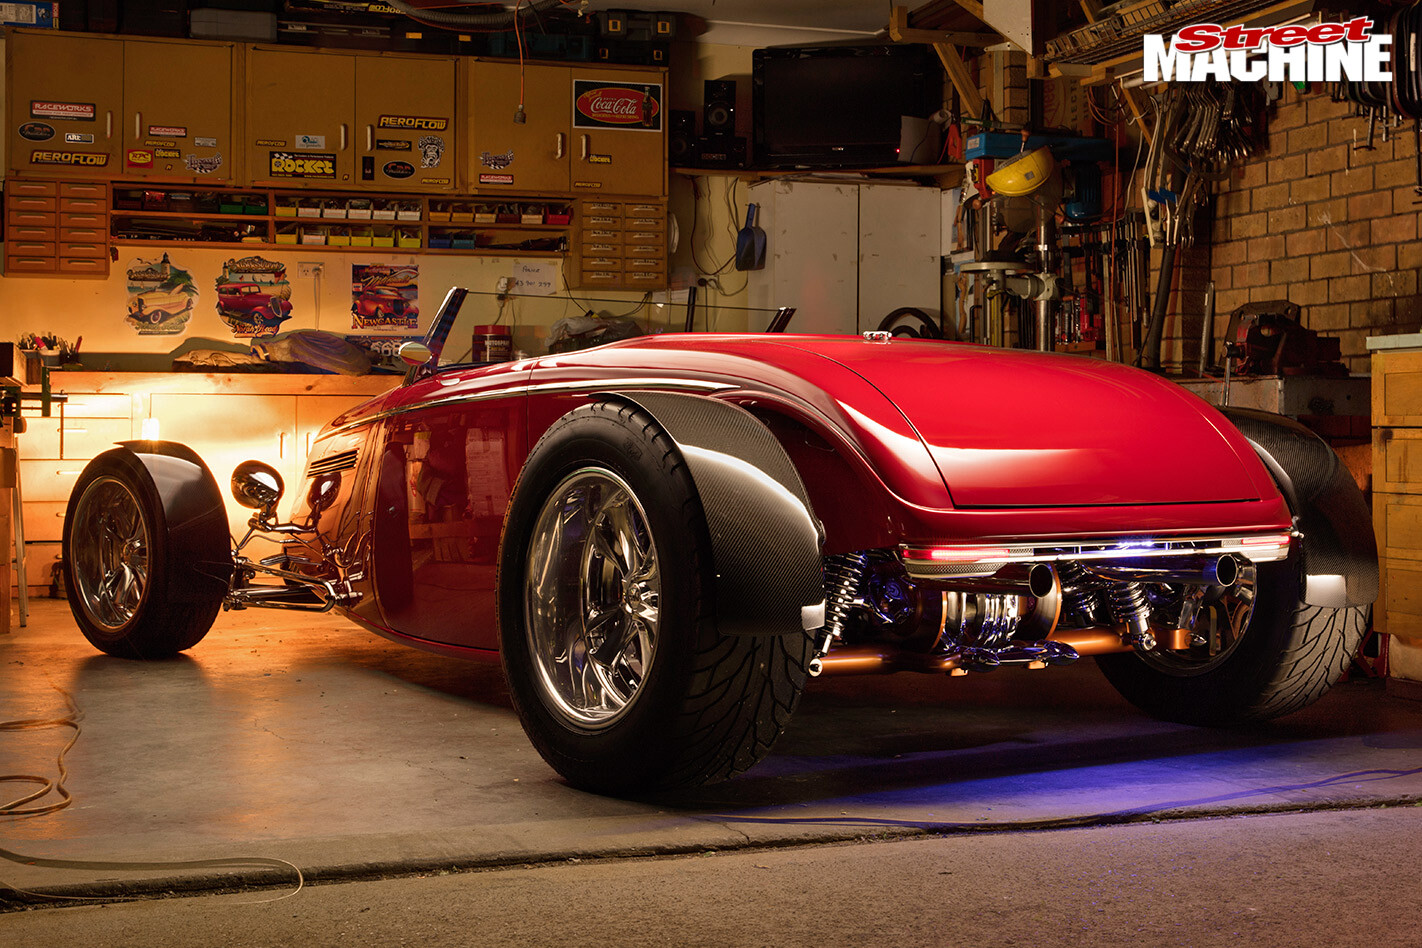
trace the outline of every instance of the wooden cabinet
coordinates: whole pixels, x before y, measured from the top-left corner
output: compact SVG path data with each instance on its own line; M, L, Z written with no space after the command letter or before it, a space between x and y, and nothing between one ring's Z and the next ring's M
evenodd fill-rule
M485 194L502 189L511 192L566 192L569 187L570 156L571 68L530 64L521 80L517 62L472 61L467 71L468 132L463 161L469 186ZM522 88L525 122L514 122Z
M226 487L233 466L252 457L277 467L288 488L281 512L286 512L300 489L314 434L336 415L399 383L395 376L362 377L185 373L116 373L56 372L51 376L55 391L63 391L70 399L49 418L30 418L28 430L17 438L24 497L28 585L35 594L45 594L60 553L64 509L76 479L87 462L117 442L141 436L144 419L157 419L162 439L185 442L203 458L224 492L230 529L244 532L250 512L227 497ZM261 541L248 548L249 555L263 556L277 551L275 545Z
M573 191L626 195L664 196L666 192L666 141L664 117L661 113L665 72L604 69L578 70L573 77L573 130L571 184Z
M355 58L350 55L257 46L248 51L246 74L247 111L243 142L249 177L253 183L287 187L347 188L355 181L355 160L352 145L352 125L355 113Z
M455 68L452 61L425 57L348 54L256 47L248 55L245 144L250 177L254 183L285 187L429 191L452 191L456 180Z
M482 194L498 190L545 192L578 192L614 195L662 197L666 192L666 136L661 111L665 76L663 71L531 65L521 75L516 63L473 60L466 73L469 130L465 164L470 187ZM524 105L524 123L514 122L520 100Z
M10 116L8 167L16 173L58 178L82 177L157 183L454 194L634 198L666 198L665 69L544 64L149 38L130 38L20 30L10 32L7 65Z
M447 58L384 55L357 57L355 64L355 121L359 167L355 184L380 190L401 189L428 192L454 191L458 174L457 126L455 104L456 80L454 62Z
M24 502L23 511L26 545L26 582L33 594L46 594L54 579L54 571L61 554L63 518L69 494L86 462L115 443L135 437L133 397L126 393L99 393L75 390L64 405L56 405L51 416L28 418L26 432L17 437ZM53 373L55 383L70 373Z
M16 32L10 39L8 68L11 114L18 117L9 138L9 167L16 172L60 178L77 177L223 183L232 180L232 82L235 48L232 44L197 44L183 41L123 39L58 33Z
M800 307L791 326L796 333L851 334L876 328L888 313L900 307L917 307L935 319L941 308L942 283L939 248L941 197L938 188L834 181L801 181L774 177L751 186L748 200L759 207L758 221L773 249L762 269L747 271L747 303L754 308L773 309L784 304Z
M121 118L123 110L124 41L94 36L77 36L51 31L14 31L7 44L6 73L9 106L8 165L13 172L58 177L110 178L121 169Z
M197 44L168 41L125 40L124 45L123 86L124 111L121 159L122 175L130 179L203 182L217 185L235 181L232 88L235 48L232 44Z
M1376 351L1372 357L1373 477L1373 513L1380 558L1381 589L1374 611L1374 627L1390 636L1388 656L1389 674L1393 677L1422 683L1422 349Z

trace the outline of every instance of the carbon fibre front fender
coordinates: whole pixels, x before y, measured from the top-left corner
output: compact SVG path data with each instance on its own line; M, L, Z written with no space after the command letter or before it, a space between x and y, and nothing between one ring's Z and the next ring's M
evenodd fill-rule
M176 442L139 440L122 442L113 451L128 451L144 466L163 505L162 513L167 530L167 554L172 561L194 564L197 568L194 581L171 588L170 593L175 599L203 602L226 593L233 567L232 548L223 496L214 477L199 455L186 445Z
M603 396L626 401L651 414L676 444L696 486L710 535L716 582L715 599L718 630L726 634L780 634L818 629L824 624L825 601L821 568L822 531L799 475L780 443L758 419L737 405L700 396L663 392L606 392Z
M1243 408L1222 408L1223 413L1247 439L1277 483L1293 515L1296 528L1303 534L1301 563L1302 573L1302 602L1331 609L1367 605L1375 601L1379 591L1379 566L1371 513L1352 476L1328 444L1304 426L1281 415Z

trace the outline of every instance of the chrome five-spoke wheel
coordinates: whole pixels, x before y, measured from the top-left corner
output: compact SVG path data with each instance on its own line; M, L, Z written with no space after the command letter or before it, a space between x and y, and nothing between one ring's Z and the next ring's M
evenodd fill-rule
M148 589L150 537L144 515L138 500L128 486L116 478L105 476L91 481L79 500L74 517L74 551L73 574L82 607L94 623L106 630L118 631L130 623L142 605Z
M722 634L716 620L714 550L698 490L678 446L649 412L621 400L582 404L552 424L533 447L513 491L501 544L499 571L500 656L520 722L541 756L575 787L605 793L641 795L718 780L745 769L765 754L798 700L812 643L805 634Z
M551 492L538 513L531 536L525 578L525 616L529 648L546 701L569 723L588 730L605 727L619 719L636 698L656 656L660 620L661 582L657 553L644 510L627 482L608 469L589 467L572 472Z

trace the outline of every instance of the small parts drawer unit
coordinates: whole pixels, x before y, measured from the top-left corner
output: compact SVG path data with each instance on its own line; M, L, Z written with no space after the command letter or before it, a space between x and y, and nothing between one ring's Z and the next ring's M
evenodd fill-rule
M598 198L581 200L578 215L580 227L568 264L568 281L571 285L589 288L647 290L664 288L667 284L667 239L666 206L664 202L647 200L622 202Z
M52 274L107 276L109 269L108 237L109 187L105 182L57 181L11 178L4 184L5 230L4 270L6 275Z

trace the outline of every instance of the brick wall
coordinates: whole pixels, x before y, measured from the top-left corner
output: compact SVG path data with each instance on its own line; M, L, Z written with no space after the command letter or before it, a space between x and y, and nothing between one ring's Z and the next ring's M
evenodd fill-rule
M1286 84L1284 95L1271 112L1269 148L1236 169L1228 181L1218 186L1208 270L1181 274L1179 305L1172 307L1167 360L1189 364L1198 351L1200 316L1187 302L1205 271L1216 282L1216 357L1229 312L1243 302L1286 298L1300 305L1305 326L1340 338L1344 360L1354 372L1368 372L1366 336L1417 331L1422 325L1422 298L1419 294L1418 271L1422 266L1415 139L1411 122L1392 130L1386 143L1379 128L1370 151L1352 146L1366 144L1368 120L1352 116L1350 104L1333 102L1327 93L1302 94Z

